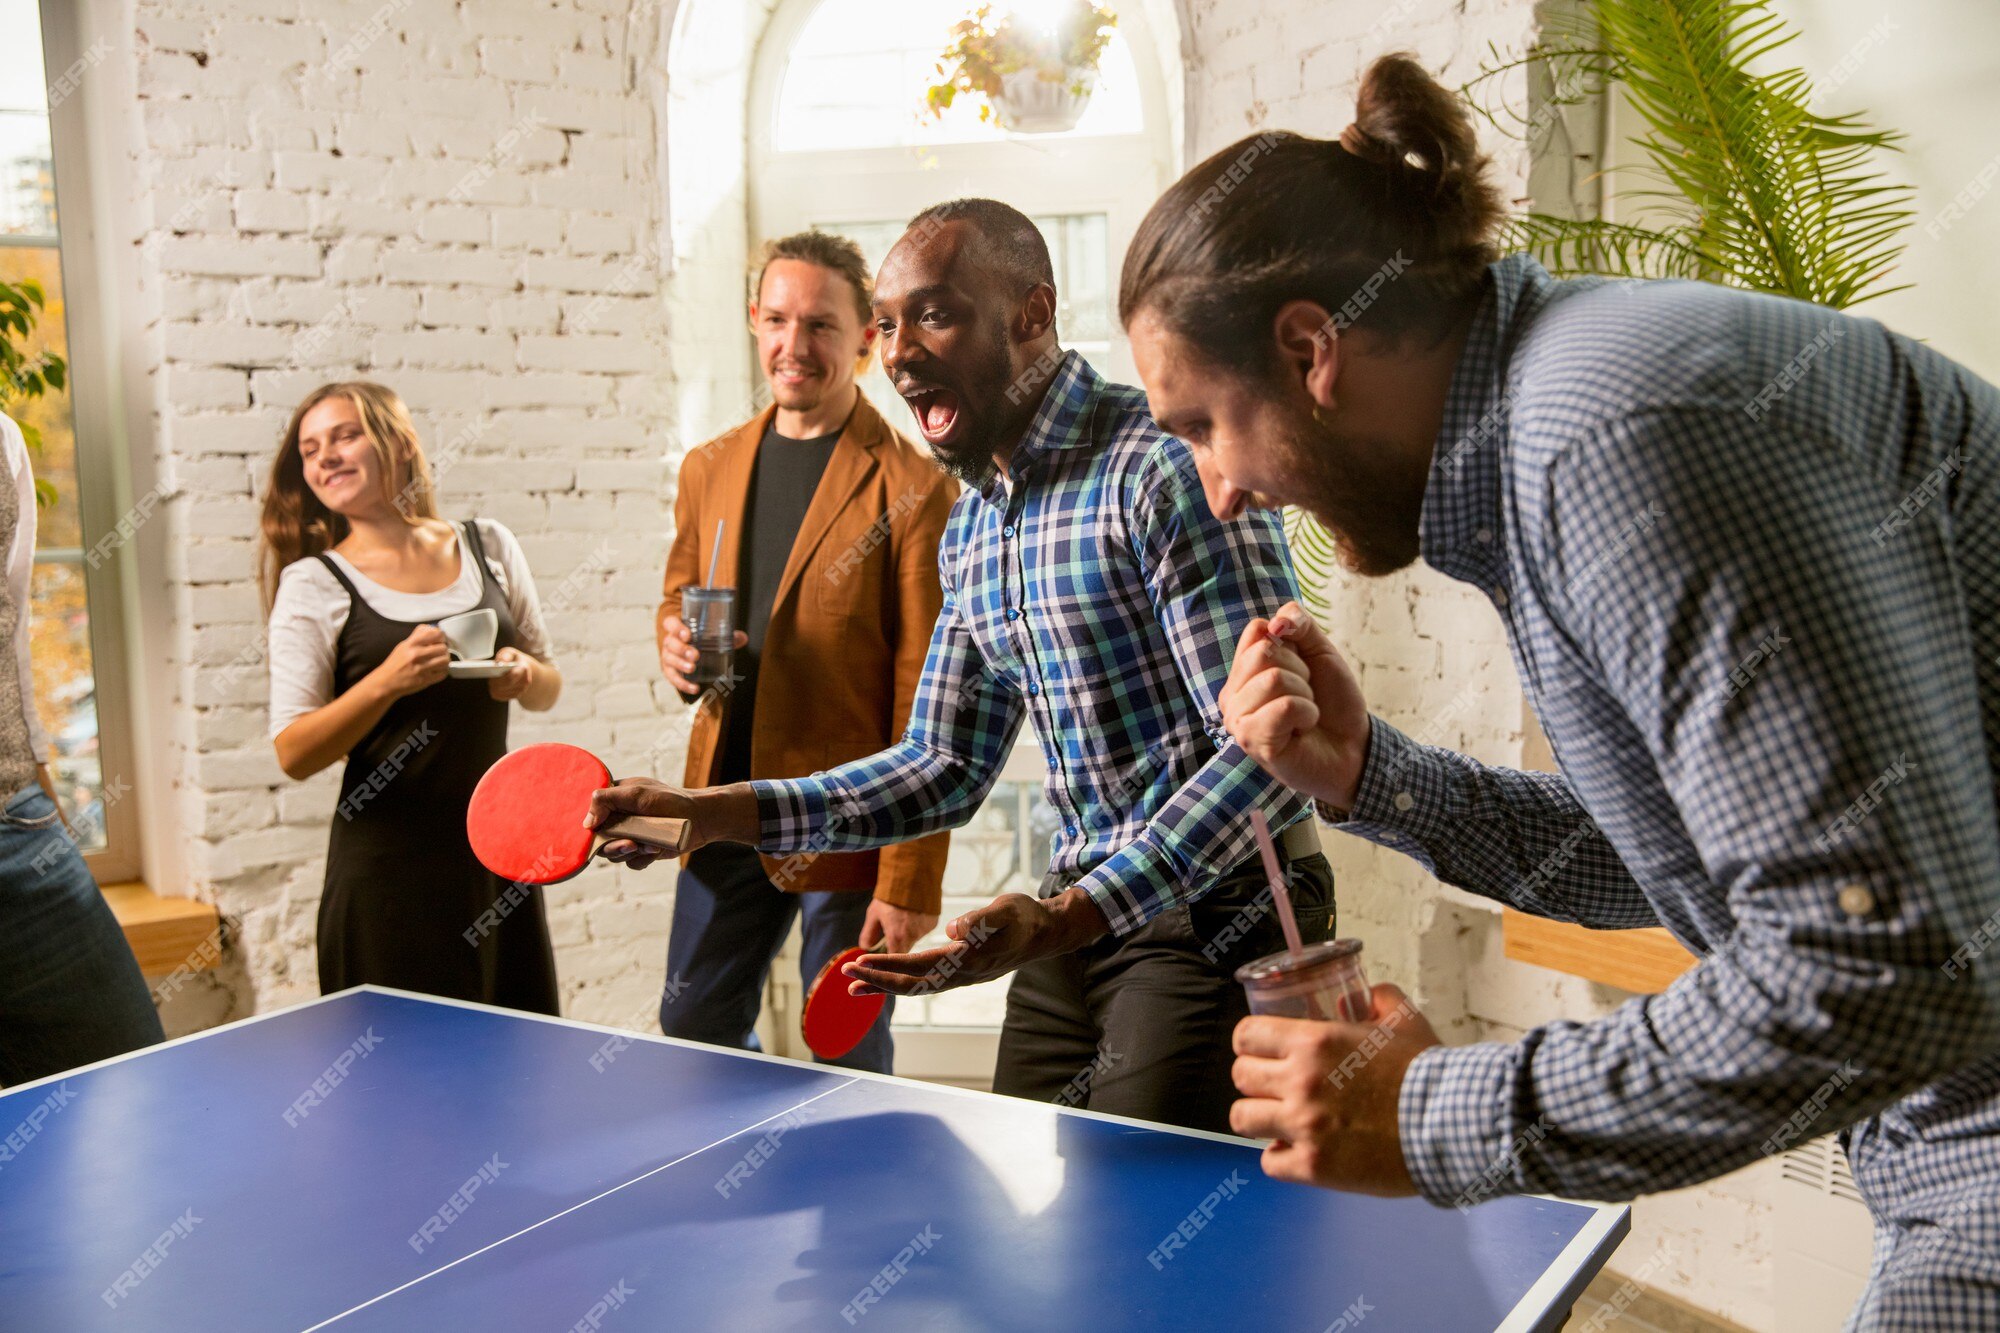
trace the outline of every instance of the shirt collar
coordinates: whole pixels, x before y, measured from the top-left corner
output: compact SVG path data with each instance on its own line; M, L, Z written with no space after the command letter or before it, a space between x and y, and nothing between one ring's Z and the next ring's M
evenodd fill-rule
M1493 593L1506 585L1506 561L1501 547L1502 483L1514 389L1506 383L1514 343L1552 293L1556 281L1530 256L1516 253L1489 266L1487 291L1476 313L1449 386L1420 517L1420 549L1425 561L1441 572Z
M1046 452L1090 446L1096 442L1089 429L1093 408L1105 382L1077 351L1056 349L1030 366L1019 379L1028 393L1046 382L1040 405L1011 456L1011 477L1017 483L1026 468ZM1004 509L1011 489L996 468L979 488L986 501Z

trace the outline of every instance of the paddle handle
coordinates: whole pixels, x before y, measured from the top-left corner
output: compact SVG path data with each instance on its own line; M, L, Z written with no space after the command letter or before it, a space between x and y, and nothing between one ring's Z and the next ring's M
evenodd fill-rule
M599 827L597 832L603 840L625 839L646 844L668 854L679 854L687 840L688 821L680 818L628 815Z

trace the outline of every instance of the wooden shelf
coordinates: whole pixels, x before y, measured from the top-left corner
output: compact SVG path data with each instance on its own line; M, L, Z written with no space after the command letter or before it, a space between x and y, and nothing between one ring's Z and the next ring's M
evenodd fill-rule
M195 971L212 969L219 960L220 950L209 943L220 921L215 906L185 898L160 896L140 882L105 885L102 889L144 974L151 976L169 973L184 967Z
M1645 995L1662 991L1697 960L1663 928L1602 931L1536 917L1509 908L1502 911L1504 956Z

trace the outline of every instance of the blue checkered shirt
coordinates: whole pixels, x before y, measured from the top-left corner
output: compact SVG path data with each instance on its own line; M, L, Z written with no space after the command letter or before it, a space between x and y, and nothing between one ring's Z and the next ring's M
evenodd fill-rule
M1519 1041L1431 1049L1410 1066L1399 1104L1406 1161L1424 1195L1442 1203L1526 1190L1609 1200L1690 1184L1842 1127L1859 1185L1878 1219L1877 1275L1862 1322L1896 1327L1899 1313L2000 1313L2000 704L2000 392L1941 356L1864 318L1699 283L1561 282L1522 255L1500 262L1453 378L1421 515L1421 552L1433 566L1484 591L1505 620L1516 666L1556 753L1562 775L1499 770L1412 740L1378 719L1348 831L1414 856L1443 880L1542 916L1603 928L1663 925L1701 960L1663 994L1634 999L1599 1021L1549 1023Z
M1073 873L1119 934L1131 931L1166 907L1194 899L1256 852L1247 812L1261 806L1275 830L1306 816L1307 803L1263 774L1226 733L1217 701L1240 635L1251 619L1272 614L1297 594L1281 527L1270 513L1219 522L1208 507L1189 448L1154 424L1139 390L1106 382L1073 350L1042 370L1050 379L1038 413L1011 458L1010 478L961 492L940 545L942 606L903 740L888 751L805 778L756 782L765 852L809 854L879 846L964 824L996 781L1024 716L1032 721L1046 767L1045 793L1063 823L1053 842L1050 871Z

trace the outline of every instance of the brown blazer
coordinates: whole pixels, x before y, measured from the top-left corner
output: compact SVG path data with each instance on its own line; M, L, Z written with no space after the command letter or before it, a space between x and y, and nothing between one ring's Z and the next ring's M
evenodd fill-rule
M903 734L942 599L936 564L941 537L958 488L922 451L895 432L862 395L837 443L782 573L769 623L755 695L751 771L758 778L800 777L878 752L895 744ZM775 408L691 451L682 462L675 505L676 531L665 571L663 600L656 614L656 643L669 618L679 616L679 588L704 580L718 519L726 520L716 577L733 581L757 449ZM874 890L875 897L909 910L938 913L949 834L941 833L873 851L794 858L781 883L789 892ZM684 781L689 786L711 785L720 747L723 706L713 690L701 697L693 722ZM764 867L774 878L786 860L765 856Z

